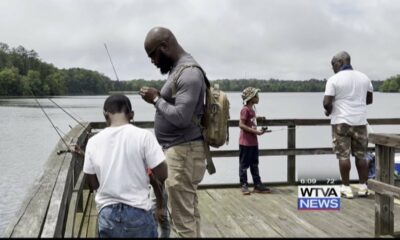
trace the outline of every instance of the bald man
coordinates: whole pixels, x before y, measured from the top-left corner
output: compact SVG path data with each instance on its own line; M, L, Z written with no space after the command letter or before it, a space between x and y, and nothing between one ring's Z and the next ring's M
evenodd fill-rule
M160 69L161 74L169 74L166 82L160 91L154 88L142 87L140 94L145 101L155 106L156 110L154 129L157 139L164 149L168 165L169 177L166 181L166 187L168 194L168 206L171 210L171 215L173 226L179 237L200 237L200 215L198 209L197 187L203 178L206 168L205 146L200 127L197 120L201 119L204 111L204 100L206 88L206 79L197 62L180 46L172 32L168 29L161 27L155 27L149 31L145 39L144 46L148 56L156 67ZM199 67L184 67L190 65Z
M329 78L326 84L323 104L325 111L325 115L331 117L333 144L334 151L339 161L339 166L342 182L341 195L346 198L353 198L353 193L349 183L349 175L351 166L350 161L350 153L355 156L356 165L359 177L360 187L359 186L358 196L363 197L368 195L368 190L366 184L368 177L368 166L365 157L368 144L366 106L372 104L373 94L373 87L369 78L364 74L353 69L351 65L350 56L347 52L343 51L335 55L332 59L331 63L335 75Z

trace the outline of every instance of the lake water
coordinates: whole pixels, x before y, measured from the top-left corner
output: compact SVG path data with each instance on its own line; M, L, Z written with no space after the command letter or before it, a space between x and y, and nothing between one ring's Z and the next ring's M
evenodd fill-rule
M8 223L15 215L32 183L43 172L43 166L59 139L57 134L38 106L34 99L0 99L0 124L1 128L0 149L0 210L0 235L5 229ZM296 118L325 118L322 106L323 92L319 93L260 93L260 102L256 106L257 116L264 116L269 119ZM297 178L312 177L320 179L330 178L339 179L338 163L334 155L318 155L314 156L298 156L296 162ZM85 96L83 97L61 97L52 99L81 121L103 121L102 108L106 96ZM331 147L331 131L329 126L311 127L299 126L296 130L296 146L300 148L315 147ZM374 93L374 103L368 107L368 118L400 118L400 94ZM217 173L213 175L206 174L202 183L238 183L238 157L233 158L215 158ZM260 157L260 174L263 182L286 181L286 157ZM78 124L47 99L39 99L39 101L55 124L63 133L67 133L71 126ZM286 148L287 140L287 131L282 127L271 127L272 132L259 137L259 148ZM153 121L155 110L153 106L145 103L138 95L128 95L132 102L136 121ZM238 119L242 105L240 93L228 93L228 97L231 103L231 119ZM239 128L230 128L230 145L225 145L219 150L238 149ZM374 132L400 133L400 126L372 126ZM351 179L359 179L352 159ZM248 182L252 181L250 173Z

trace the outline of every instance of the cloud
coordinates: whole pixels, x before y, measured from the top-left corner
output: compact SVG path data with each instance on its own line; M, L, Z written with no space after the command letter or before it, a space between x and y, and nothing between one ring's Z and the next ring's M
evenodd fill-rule
M143 42L148 30L155 26L164 26L171 29L185 50L193 55L206 70L210 79L251 77L268 79L273 78L296 80L315 78L328 78L332 73L330 62L332 55L341 50L346 50L351 54L354 67L366 73L372 79L383 79L399 73L400 59L400 33L396 30L400 22L400 2L393 0L348 1L278 0L167 0L118 0L113 1L99 0L83 0L79 1L65 0L52 1L48 0L1 0L0 5L0 18L7 21L0 21L0 29L6 29L0 33L0 40L14 47L22 45L29 49L35 49L44 61L53 63L59 68L82 67L100 71L115 80L103 43L107 44L120 79L165 79L151 63L143 48Z

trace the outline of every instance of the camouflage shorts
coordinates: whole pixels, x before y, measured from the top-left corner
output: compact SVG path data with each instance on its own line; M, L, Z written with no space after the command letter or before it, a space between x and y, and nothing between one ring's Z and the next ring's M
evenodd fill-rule
M367 130L366 125L355 126L351 126L343 123L341 124L332 125L333 150L339 160L343 160L350 159L350 152L357 158L362 159L365 157L366 149L367 151L368 141Z

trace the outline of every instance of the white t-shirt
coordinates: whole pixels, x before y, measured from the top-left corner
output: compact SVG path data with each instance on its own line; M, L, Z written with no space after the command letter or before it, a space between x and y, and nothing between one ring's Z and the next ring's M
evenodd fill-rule
M326 84L325 95L334 96L332 113L331 114L331 124L346 123L353 126L360 125L367 125L366 108L366 98L367 92L373 92L373 87L370 79L364 74L358 71L352 70L343 70L329 78Z
M116 127L107 127L91 138L90 138L86 147L83 171L88 174L96 174L99 182L99 187L95 199L98 212L104 207L111 204L119 203L123 203L133 207L150 210L151 206L151 201L149 197L149 178L146 171L147 168L153 168L157 166L165 160L165 156L155 137L150 131L129 124Z

